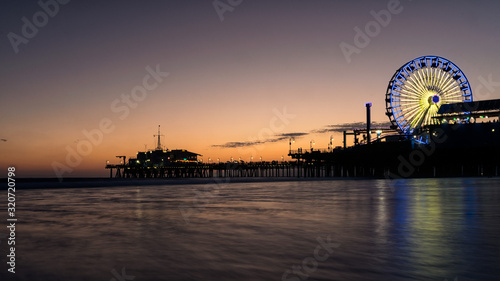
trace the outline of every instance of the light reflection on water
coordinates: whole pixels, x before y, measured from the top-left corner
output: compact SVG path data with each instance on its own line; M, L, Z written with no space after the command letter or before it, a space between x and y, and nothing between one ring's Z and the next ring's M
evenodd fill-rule
M326 261L318 262L318 268L309 273L308 280L454 280L499 280L497 266L500 262L500 196L498 179L414 179L393 181L383 180L358 180L239 183L230 183L220 187L218 193L205 190L207 185L189 185L67 189L57 190L21 190L17 192L18 215L21 220L17 229L17 251L16 280L111 280L113 268L119 273L123 269L137 280L282 280L283 273L311 256L318 245L317 238L330 236L332 241L341 244ZM191 213L187 224L179 209L181 205ZM291 274L287 280L302 280L298 276ZM1 242L2 254L7 245ZM1 261L5 264L4 254Z

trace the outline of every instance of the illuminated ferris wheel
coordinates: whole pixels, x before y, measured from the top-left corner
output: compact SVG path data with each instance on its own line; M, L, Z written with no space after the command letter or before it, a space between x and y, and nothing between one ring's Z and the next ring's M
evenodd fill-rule
M442 104L465 102L472 102L472 92L468 81L465 75L457 66L450 61L441 57L433 56L423 56L415 59L405 64L395 72L389 83L386 95L386 113L389 117L392 124L400 133L407 135L412 135L416 130L421 128L426 125L439 124L440 120L431 117L436 116L439 109Z

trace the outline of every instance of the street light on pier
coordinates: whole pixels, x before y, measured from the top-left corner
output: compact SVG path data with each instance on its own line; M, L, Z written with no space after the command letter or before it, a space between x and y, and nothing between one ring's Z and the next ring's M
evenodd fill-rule
M289 140L289 154L291 154L291 147L292 143L295 143L295 141L294 137L290 137Z

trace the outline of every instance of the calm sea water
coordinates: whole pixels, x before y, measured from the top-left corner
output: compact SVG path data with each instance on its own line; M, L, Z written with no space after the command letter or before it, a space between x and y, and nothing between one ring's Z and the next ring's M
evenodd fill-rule
M16 190L18 214L16 280L217 280L491 280L500 280L500 179L414 179L410 180L352 180L240 183L64 189ZM6 261L7 244L4 238L0 244L2 267L0 280L8 280Z

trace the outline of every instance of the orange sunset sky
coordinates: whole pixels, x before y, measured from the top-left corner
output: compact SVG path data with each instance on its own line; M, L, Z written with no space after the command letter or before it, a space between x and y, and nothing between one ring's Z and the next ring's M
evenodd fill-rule
M19 177L55 177L53 163L67 164L68 150L76 150L79 143L88 139L84 131L100 130L100 122L109 122L114 129L102 133L102 137L65 177L107 177L109 172L104 169L106 161L118 162L116 155L134 156L139 151L155 148L157 126L161 124L162 144L169 149L185 149L201 154L204 160L255 159L262 156L265 161L288 159L288 134L296 135L292 149L309 148L311 140L315 139L315 148L327 148L330 136L334 135L334 146L342 146L341 128L349 128L365 120L365 102L372 102L372 121L385 123L385 93L388 82L396 70L409 60L425 55L440 55L456 63L469 79L475 100L500 98L500 57L497 52L500 41L500 3L495 1L244 1L221 14L211 1L76 1L58 5L59 10L26 42L13 47L10 32L23 37L23 16L31 22L36 13L43 10L36 1L10 1L1 4L0 138L0 167L6 173L8 166L15 166ZM389 9L388 4L397 10L366 44L347 59L340 46L342 42L355 45L356 27L364 30L367 24L376 20L372 14ZM138 99L125 102L122 97L145 85L148 90ZM151 71L147 67L169 73L160 79L147 78ZM284 111L290 116L284 121L275 113ZM259 146L248 144L260 140Z

